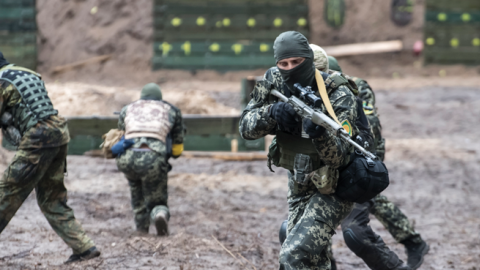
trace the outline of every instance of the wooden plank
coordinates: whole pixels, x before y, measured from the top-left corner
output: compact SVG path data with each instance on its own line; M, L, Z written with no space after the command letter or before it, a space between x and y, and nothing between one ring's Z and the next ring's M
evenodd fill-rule
M109 55L103 55L94 57L84 60L69 64L61 66L54 67L51 71L53 73L59 73L74 69L80 67L87 65L104 62L108 60L114 55L110 54L107 54Z
M165 42L154 42L154 52L156 56L174 56L203 56L207 53L214 55L228 55L232 56L237 55L252 54L273 56L273 42L243 41L220 41L216 42L210 41L187 41Z
M34 19L30 20L24 20L20 22L16 20L4 20L0 19L0 31L6 31L11 33L29 31L34 31L38 28Z
M13 45L17 46L20 45L35 45L36 43L36 32L16 33L4 33L0 32L0 45Z
M377 42L367 43L362 43L342 45L335 46L323 47L327 54L336 57L354 55L369 54L380 53L401 51L403 48L403 44L401 40L396 40L392 41Z
M308 28L308 14L290 15L235 15L231 16L227 15L213 15L205 14L187 15L183 14L181 15L174 15L158 16L154 17L154 28L160 30L175 31L180 30L185 31L189 30L202 31L216 31L224 29L229 30L234 30L238 31L247 29L252 30L265 30L286 31L293 28L305 29Z
M427 10L425 14L425 20L428 22L436 22L440 24L454 23L469 24L476 23L480 23L480 11L466 11L458 12L460 11L455 12L451 11L429 11Z
M460 47L455 49L449 48L426 48L423 53L424 55L424 62L427 64L457 64L476 65L480 65L480 48L470 48Z
M0 0L0 6L3 7L35 7L35 0Z
M194 115L187 115L183 115L184 124L187 128L188 134L193 135L213 135L238 134L238 127L240 116L216 116ZM67 117L70 134L73 138L78 135L101 136L106 133L111 129L117 128L118 121L118 117L114 116L110 117L94 116L90 116L86 117Z
M480 36L480 24L439 24L435 22L427 22L424 28L424 32L425 44L426 48L431 47L460 47L479 46L477 41Z
M213 40L217 41L238 40L248 40L273 41L280 34L285 31L276 29L269 30L261 29L249 29L237 32L226 29L222 29L209 32L202 32L191 30L178 29L175 31L169 31L154 29L154 41L157 42L169 41L167 42L190 40ZM293 29L288 29L297 31L309 38L309 34L308 30L297 28Z
M270 67L276 64L273 56L262 56L254 55L252 56L213 56L183 57L177 56L167 57L155 56L152 61L153 69L166 68L194 69L205 68L228 70L251 69L251 68Z
M193 4L197 4L201 2L207 5L210 4L224 4L224 5L241 3L245 4L265 4L269 3L282 4L308 4L308 0L201 0L203 1L195 0L154 0L154 5L182 4L189 5Z
M284 5L272 4L236 4L224 5L226 4L207 5L201 3L197 4L185 5L178 4L174 4L154 6L154 16L177 15L197 14L210 15L220 14L223 15L229 15L244 14L248 15L265 14L277 16L288 15L308 15L308 6L299 4Z
M35 6L31 7L2 7L0 10L0 18L3 19L15 19L20 20L28 18L35 18L36 14Z
M267 152L263 151L255 152L220 152L216 151L212 152L198 151L184 151L181 157L192 158L210 158L228 161L243 161L264 160L268 160Z
M432 11L436 10L441 11L467 11L480 10L480 1L472 0L461 0L457 1L447 0L427 0L426 3L426 10L430 10Z

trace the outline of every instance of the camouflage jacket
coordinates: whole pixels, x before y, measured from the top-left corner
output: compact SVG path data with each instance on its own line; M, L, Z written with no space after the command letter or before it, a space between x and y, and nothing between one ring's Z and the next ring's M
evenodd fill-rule
M170 132L170 135L172 139L172 144L183 144L185 133L181 111L176 107L168 103L169 102L161 101L168 104L172 107L169 112L169 120L172 124L172 128ZM161 154L166 155L167 153L167 145L158 139L146 137L138 137L133 139L136 143L131 147L137 148L144 144L148 145L149 148ZM127 112L128 107L132 104L123 107L120 113L118 124L118 129L125 131L125 119Z
M357 77L353 77L352 80L354 80L358 87L359 91L359 96L363 101L363 109L372 128L373 133L374 137L374 147L376 150L378 156L383 160L385 151L385 141L381 134L382 127L380 122L379 117L378 111L376 107L376 102L375 95L371 87L368 82L363 79Z
M252 99L243 112L240 121L239 127L242 138L249 140L257 139L270 134L275 135L277 131L283 129L269 115L269 109L271 105L269 101L271 89L276 89L289 97L289 90L285 84L277 67L272 67L265 73L264 80L257 83L252 93ZM340 73L330 75L322 74L329 77L325 78L325 83L330 100L338 119L342 124L346 119L352 127L352 136L356 136L359 133L355 123L357 116L357 107L354 94L350 88L344 85L337 86L335 82L335 76L341 76ZM320 138L314 139L312 141L322 161L333 168L338 168L346 163L346 158L351 152L353 148L348 144L329 132L325 132ZM327 115L329 115L323 103L320 110Z
M19 115L26 116L19 119L14 119L14 123L13 126L19 130L22 136L18 149L41 148L45 148L56 147L67 144L70 140L67 122L63 117L57 116L51 116L47 119L39 122L31 128L26 130L22 130L22 127L28 126L26 123L31 120L29 112L25 111ZM9 111L18 104L22 102L22 98L20 94L14 86L8 82L0 80L0 116Z

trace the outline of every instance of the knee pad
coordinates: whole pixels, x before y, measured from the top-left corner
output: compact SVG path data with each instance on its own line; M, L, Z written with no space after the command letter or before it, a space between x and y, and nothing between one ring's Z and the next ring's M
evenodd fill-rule
M288 220L284 220L281 225L279 232L279 241L282 246L284 242L285 241L287 236L287 232Z
M352 251L357 255L361 253L364 247L364 245L359 238L351 228L349 228L345 230L344 229L343 234L344 240L349 249Z

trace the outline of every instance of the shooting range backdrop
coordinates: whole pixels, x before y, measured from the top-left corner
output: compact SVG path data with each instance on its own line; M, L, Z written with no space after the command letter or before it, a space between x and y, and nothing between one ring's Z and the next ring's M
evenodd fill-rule
M480 64L480 0L459 0L455 1L447 0L427 0L426 8L424 34L425 48L424 52L426 64L436 63L439 64L460 64L475 65Z
M154 19L154 56L152 60L153 70L162 68L173 69L187 69L192 70L204 68L222 70L251 69L269 67L275 64L273 57L273 41L280 33L290 30L296 30L308 37L309 33L308 18L308 0L210 0L206 1L190 0L155 0L153 13Z
M0 50L9 62L32 69L36 69L37 63L36 38L36 32L37 28L36 21L36 15L35 0L0 0Z

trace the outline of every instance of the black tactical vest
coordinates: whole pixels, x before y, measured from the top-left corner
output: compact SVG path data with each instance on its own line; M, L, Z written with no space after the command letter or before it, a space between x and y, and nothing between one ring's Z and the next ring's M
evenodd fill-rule
M20 67L10 65L0 71L0 80L6 81L12 84L19 92L22 98L22 103L18 104L13 110L13 114L14 118L17 123L28 117L33 116L33 121L29 121L28 125L24 127L19 127L22 129L28 129L35 125L39 121L44 120L53 115L57 115L58 111L54 109L45 87L44 83L39 75L33 71ZM21 130L22 134L26 130Z

